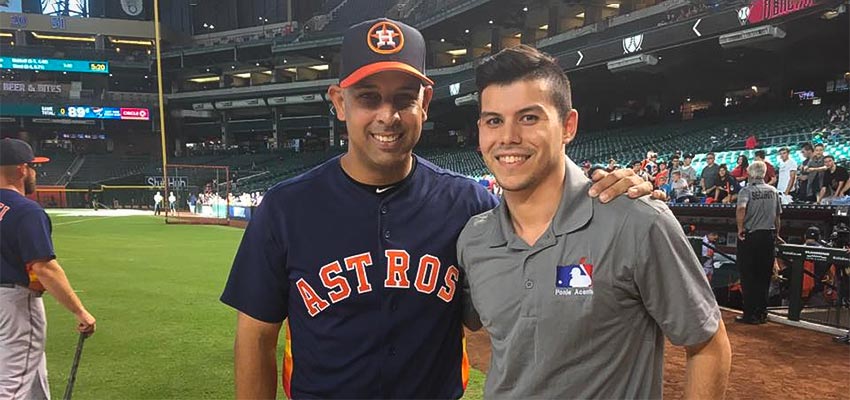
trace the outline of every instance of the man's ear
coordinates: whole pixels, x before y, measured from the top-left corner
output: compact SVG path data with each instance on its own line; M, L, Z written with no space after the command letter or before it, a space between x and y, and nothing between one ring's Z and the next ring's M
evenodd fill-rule
M332 103L335 111L336 116L338 120L344 122L345 120L344 99L343 92L345 90L338 85L334 84L329 87L327 92L328 96Z
M573 141L577 132L578 120L578 113L575 109L571 109L568 113L564 121L563 130L563 134L562 138L563 144L568 145L572 141Z
M427 121L428 115L429 106L433 96L433 87L429 85L424 87L423 102L422 101L423 117L423 121Z

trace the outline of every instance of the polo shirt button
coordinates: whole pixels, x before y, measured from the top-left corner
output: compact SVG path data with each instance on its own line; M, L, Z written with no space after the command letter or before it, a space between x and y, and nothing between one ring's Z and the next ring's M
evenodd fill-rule
M531 280L527 280L525 283L526 290L527 289L532 289L534 285L533 281Z
M385 206L382 206L380 210L381 214L387 214L388 210L388 207L384 205Z
M389 239L390 237L390 231L388 230L387 229L384 233L384 235L385 239Z

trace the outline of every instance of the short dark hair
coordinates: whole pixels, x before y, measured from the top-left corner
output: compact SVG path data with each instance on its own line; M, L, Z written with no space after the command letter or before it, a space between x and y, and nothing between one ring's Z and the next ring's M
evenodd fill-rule
M490 85L507 85L518 81L542 79L548 83L551 101L556 108L562 121L566 120L567 115L572 108L570 82L563 70L557 63L556 58L527 45L518 46L504 49L498 53L485 59L475 70L475 80L479 95Z
M803 150L812 151L814 150L814 148L811 143L805 142L801 147Z
M676 160L680 159L680 156L678 154L674 154L671 158L671 162L672 160Z
M818 147L825 148L825 145L821 143L819 143L814 146L816 148Z
M710 156L715 157L715 153L714 152L710 152L706 154L706 158Z
M790 153L789 148L787 147L783 147L779 149L780 154L782 152Z
M755 150L754 156L757 157L764 159L766 158L766 155L765 151L761 150L757 150L756 152Z
M833 160L834 162L835 160L834 156L830 155L827 155L823 157L824 160L829 159Z

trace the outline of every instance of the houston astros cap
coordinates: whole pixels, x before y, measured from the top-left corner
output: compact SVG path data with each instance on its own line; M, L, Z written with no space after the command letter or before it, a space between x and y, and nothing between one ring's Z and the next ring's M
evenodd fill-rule
M340 71L340 86L346 88L375 73L392 70L405 72L420 79L424 85L433 85L433 81L424 75L426 53L425 42L420 32L414 28L404 23L384 18L361 22L349 28L344 35L341 54Z
M31 163L45 163L50 161L49 158L43 157L35 157L31 146L23 140L10 138L5 138L0 141L0 165L6 166L11 165L17 165Z

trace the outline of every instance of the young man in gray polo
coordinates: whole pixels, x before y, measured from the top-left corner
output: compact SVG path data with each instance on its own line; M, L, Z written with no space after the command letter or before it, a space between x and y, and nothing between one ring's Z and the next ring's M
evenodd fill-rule
M486 328L491 338L492 356L485 386L485 398L661 398L664 337L687 349L687 381L684 389L686 398L723 398L730 365L730 348L720 313L701 267L678 222L664 204L644 198L601 203L586 195L590 182L565 154L565 146L575 138L578 115L570 105L569 82L552 57L524 45L504 50L476 68L476 80L481 98L479 138L483 158L505 192L499 207L470 219L458 240L458 261L463 270L464 321L471 329Z

